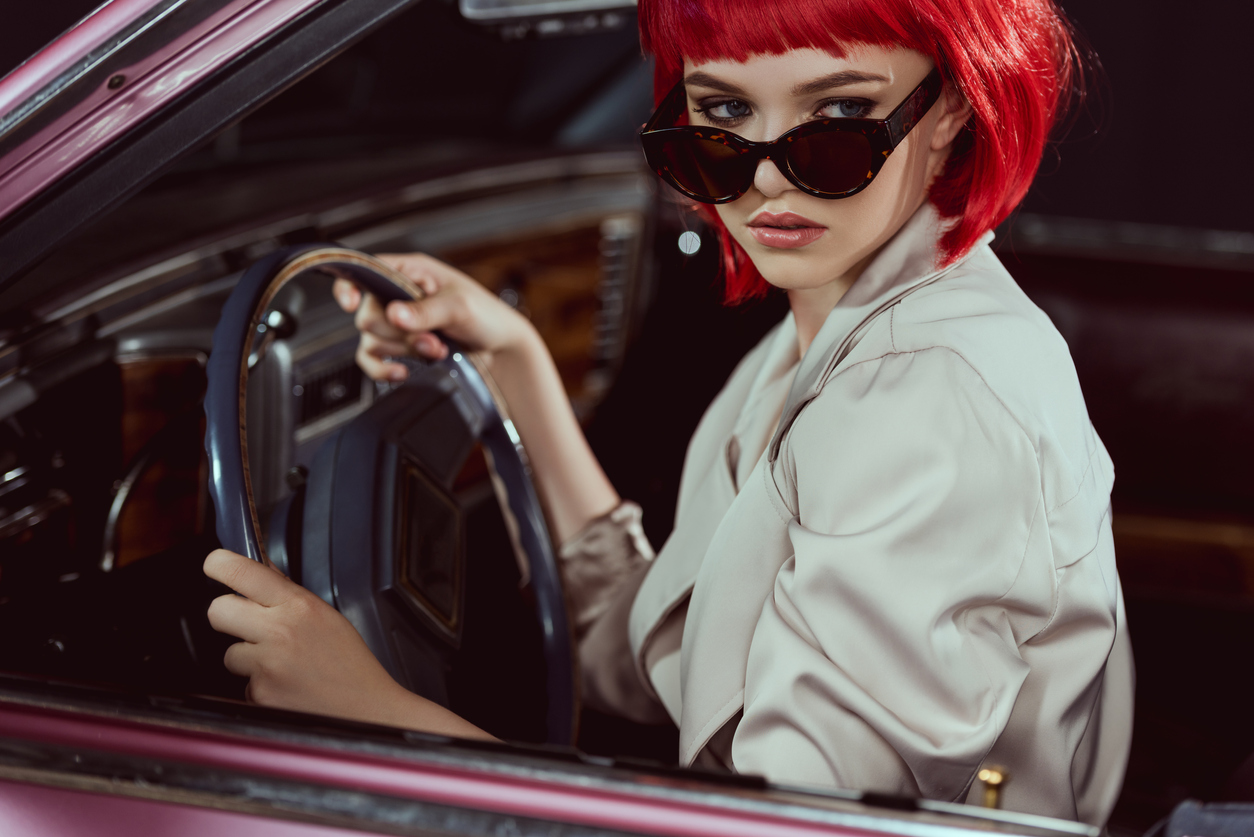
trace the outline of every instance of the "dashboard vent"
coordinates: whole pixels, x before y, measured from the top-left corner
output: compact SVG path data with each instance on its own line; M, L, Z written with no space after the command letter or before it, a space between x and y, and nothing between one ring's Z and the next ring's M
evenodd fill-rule
M294 393L299 395L298 426L308 425L325 416L341 411L348 407L360 405L368 397L363 393L364 375L351 357L331 367L323 367L303 379Z

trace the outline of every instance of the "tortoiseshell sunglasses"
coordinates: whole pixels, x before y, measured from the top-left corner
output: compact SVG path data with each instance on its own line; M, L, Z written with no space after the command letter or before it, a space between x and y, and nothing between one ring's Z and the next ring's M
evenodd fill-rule
M759 161L770 158L789 181L807 194L826 199L841 199L863 191L880 171L886 159L938 99L943 85L939 69L934 69L883 121L864 118L828 118L805 123L768 142L751 141L725 130L709 127L687 126L672 127L686 111L687 99L682 79L667 95L639 135L649 165L659 176L690 199L716 205L737 199L751 189Z

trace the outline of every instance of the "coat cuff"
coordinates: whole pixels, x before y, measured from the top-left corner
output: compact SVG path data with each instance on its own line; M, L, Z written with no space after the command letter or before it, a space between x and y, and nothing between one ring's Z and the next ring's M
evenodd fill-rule
M580 532L560 547L559 566L576 637L582 637L594 623L608 610L619 583L655 558L642 526L642 508L631 501L624 501L610 512L593 520Z

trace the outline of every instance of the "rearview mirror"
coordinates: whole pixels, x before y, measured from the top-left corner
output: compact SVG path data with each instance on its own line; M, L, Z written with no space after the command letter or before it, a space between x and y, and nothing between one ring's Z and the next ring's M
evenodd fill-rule
M494 27L506 38L541 37L579 34L620 28L633 19L637 0L458 0L460 12L466 20L482 25Z

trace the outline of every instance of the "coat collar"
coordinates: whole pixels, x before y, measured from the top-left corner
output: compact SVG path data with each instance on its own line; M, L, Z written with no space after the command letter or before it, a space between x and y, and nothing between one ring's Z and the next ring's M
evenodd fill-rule
M874 317L911 292L943 276L967 258L972 251L943 268L938 268L939 258L938 244L947 224L930 202L925 202L885 246L835 306L802 359L787 399L777 428L768 448L768 459L772 462L777 458L783 437L804 405L816 396L841 360L845 357ZM977 243L977 247L990 241L993 235L990 231Z

